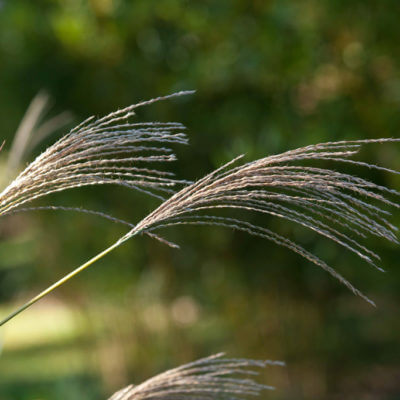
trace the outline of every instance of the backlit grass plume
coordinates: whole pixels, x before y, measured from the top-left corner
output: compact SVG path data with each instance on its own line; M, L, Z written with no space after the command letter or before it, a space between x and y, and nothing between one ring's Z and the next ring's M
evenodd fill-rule
M317 162L334 162L336 167L348 164L358 167L365 167L398 174L399 172L351 159L363 144L378 145L384 143L400 141L400 139L374 139L368 140L329 142L305 147L266 157L243 165L235 166L241 155L194 183L188 184L174 194L140 222L132 226L130 231L109 247L45 290L2 321L0 325L7 321L135 235L145 233L150 235L162 228L182 224L223 226L246 232L266 239L292 250L328 272L355 293L370 303L375 304L328 264L293 241L272 231L260 223L249 222L246 218L249 213L267 214L294 222L325 236L380 269L375 263L380 257L362 242L370 235L397 243L396 232L397 228L388 221L390 207L399 208L399 192L376 184L365 179L332 169L308 165ZM117 154L124 153L123 145L127 139L127 148L139 146L140 151L158 151L163 154L122 158L127 161L168 161L173 158L167 149L143 146L143 141L160 137L160 142L187 143L182 133L173 133L182 127L178 124L148 125L129 125L129 130L140 131L132 136L121 132L125 124L115 124L135 109L136 105L96 121L85 121L68 136L83 135L90 140L82 149L83 143L78 139L64 149L62 140L42 155L22 173L5 193L27 193L23 199L31 199L52 191L89 184L114 183L149 191L168 191L172 185L186 182L164 177L163 172L143 169L127 173L120 164L108 161ZM43 183L46 188L37 185L29 190L30 183L24 181L26 176L32 177L31 169L43 171L44 176L49 176L51 184ZM57 172L59 164L53 163L52 152L59 154L59 148L63 149L62 158L67 166ZM22 202L16 194L12 201L4 200L3 213ZM218 215L222 209L234 212L232 216ZM89 143L95 139L93 144L98 150L94 152Z
M128 120L134 114L134 110L140 106L151 104L155 101L185 94L189 92L181 92L172 95L140 103L110 114L102 118L90 117L42 153L19 174L0 194L0 216L16 210L24 204L42 196L67 189L91 185L112 184L124 186L145 192L159 198L164 193L171 194L173 186L184 182L174 179L172 174L149 166L149 164L172 161L177 159L168 146L172 144L187 144L187 138L183 132L184 128L180 123L133 123Z
M233 376L253 376L259 373L253 369L274 365L285 365L280 361L241 359L234 359L224 358L224 353L215 355L192 362L164 372L136 386L130 385L114 394L109 400L210 400L215 399L238 400L248 396L257 396L264 390L273 390L274 387L261 384L249 378L237 378Z
M397 228L386 219L390 213L381 206L400 207L399 203L388 199L386 195L399 196L399 192L375 184L367 180L334 170L301 165L296 164L310 160L327 160L378 169L388 172L399 173L385 168L348 159L356 154L363 143L381 143L399 141L395 139L378 139L374 140L346 141L317 144L260 159L240 166L232 167L241 156L235 159L196 182L184 188L169 199L135 226L126 236L130 237L140 232L151 232L167 226L184 224L225 226L267 239L285 247L301 255L330 273L356 294L373 304L374 303L326 263L297 244L263 226L250 223L241 218L222 217L214 214L220 209L235 209L272 215L300 224L334 241L357 255L378 269L374 262L380 257L361 243L368 236L376 236L398 244L396 233Z

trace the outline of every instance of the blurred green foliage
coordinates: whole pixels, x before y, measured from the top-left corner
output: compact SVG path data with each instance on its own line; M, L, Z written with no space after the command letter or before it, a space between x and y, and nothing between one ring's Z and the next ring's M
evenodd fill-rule
M196 95L140 109L138 120L181 121L188 127L191 147L175 149L180 159L174 169L181 178L195 179L238 154L247 153L247 160L313 143L345 139L397 137L400 124L399 23L400 4L398 0L372 1L207 0L195 2L180 0L18 0L0 0L0 118L3 138L7 141L2 161L26 107L37 92L45 88L55 100L54 113L70 109L79 121L92 114L100 115L141 100L185 89L197 89ZM231 356L284 359L289 366L281 370L268 370L260 379L279 388L269 399L399 399L399 331L400 272L398 247L371 240L368 244L379 251L388 274L379 274L345 251L305 230L269 217L266 224L298 241L335 267L379 304L375 311L321 271L290 252L244 234L213 228L171 229L163 234L182 245L179 252L143 237L134 239L35 307L18 317L1 331L0 400L51 399L103 399L125 384L142 380L166 368L219 351L228 351ZM0 226L0 289L1 315L110 244L124 232L124 228L96 218L64 213L41 212L4 218ZM125 189L110 187L72 191L52 196L46 203L80 206L102 210L135 223L158 203ZM361 159L400 170L400 146L366 147ZM365 170L363 176L398 189L399 177ZM399 214L394 221L400 226Z

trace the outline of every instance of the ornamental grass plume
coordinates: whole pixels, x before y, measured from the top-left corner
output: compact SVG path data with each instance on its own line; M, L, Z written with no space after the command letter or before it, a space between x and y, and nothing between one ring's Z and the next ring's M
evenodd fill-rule
M392 138L330 142L307 146L267 157L238 166L233 166L242 156L237 157L194 183L175 179L165 172L136 166L137 162L171 161L175 158L168 148L155 146L147 143L188 143L182 131L183 126L176 123L147 123L132 124L125 121L138 106L149 104L160 98L128 107L97 120L92 117L85 121L31 163L0 196L0 214L5 214L13 211L26 202L49 193L79 186L110 183L127 186L161 198L160 194L173 194L157 208L137 224L126 223L131 226L130 231L109 247L67 275L32 299L2 321L1 325L137 234L147 234L176 247L155 234L159 229L175 225L207 225L228 227L261 237L292 250L325 270L359 296L371 304L375 304L328 264L296 243L260 224L251 223L245 218L250 213L267 214L297 223L335 242L377 268L378 255L362 242L370 235L398 243L396 236L397 228L388 221L390 213L386 208L399 208L399 192L347 173L320 166L309 166L310 162L334 162L336 166L349 164L358 167L365 167L399 175L398 171L351 159L364 143L375 145L400 141ZM241 214L227 217L218 215L222 208L232 212L240 210ZM184 185L182 189L174 193L176 185ZM127 152L133 152L135 156L126 156ZM188 92L181 92L171 96L181 95Z
M220 209L236 209L267 214L295 222L316 232L330 239L354 253L378 269L383 270L374 263L380 257L361 242L368 236L376 236L397 244L396 229L386 218L390 213L383 206L400 207L399 203L389 199L387 195L400 196L400 192L383 187L364 179L334 170L295 164L299 162L328 160L343 163L349 163L399 174L400 172L359 161L348 159L359 151L361 145L367 143L375 144L400 141L400 139L366 140L331 142L313 145L266 157L240 166L232 167L242 156L236 158L194 183L184 188L162 204L133 228L125 237L129 238L140 232L150 232L169 226L183 224L225 226L264 238L294 251L325 270L345 285L354 293L370 303L375 304L335 270L320 259L297 244L263 226L250 223L243 219L218 216L214 213Z
M173 193L172 187L187 182L174 179L171 173L146 167L150 163L169 162L177 159L168 145L175 144L188 144L183 125L179 123L132 123L127 119L133 115L136 108L169 98L185 94L188 92L181 92L171 95L136 104L98 119L90 117L72 130L41 154L22 171L0 194L0 217L16 211L22 205L45 195L67 189L91 185L112 184L129 187L162 199L162 193Z
M273 390L275 387L260 384L250 378L235 378L234 375L250 376L259 374L253 368L263 368L267 366L284 366L283 362L279 361L242 359L234 359L224 358L224 353L220 353L178 367L167 371L153 377L138 385L130 385L113 394L108 400L209 400L214 399L239 400L248 396L257 396L264 390Z

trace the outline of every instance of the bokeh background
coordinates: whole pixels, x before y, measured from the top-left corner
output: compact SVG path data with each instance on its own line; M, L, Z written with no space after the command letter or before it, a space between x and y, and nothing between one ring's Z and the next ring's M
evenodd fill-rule
M175 148L180 160L173 168L181 178L196 179L242 152L248 160L316 142L360 138L398 137L400 124L400 91L399 0L322 1L224 0L192 1L176 0L46 0L0 0L0 106L1 138L7 140L1 158L2 177L14 133L34 95L44 89L54 100L48 118L67 110L74 116L69 128L91 114L100 115L139 101L185 89L197 89L197 94L139 109L138 120L181 121L187 126L192 146ZM174 228L162 233L182 246L178 252L146 237L135 238L0 330L0 400L51 399L104 399L127 383L138 382L170 367L223 350L233 357L285 359L287 368L269 368L259 379L278 388L275 393L265 393L264 399L400 399L400 321L398 312L400 296L399 248L372 239L367 243L382 255L382 266L389 271L383 275L330 242L292 224L269 218L266 223L322 257L378 303L378 309L372 308L313 265L286 250L256 238L218 228ZM60 212L34 212L1 219L0 230L0 311L1 317L124 234L125 228L94 217ZM68 191L39 202L92 208L135 222L152 210L158 203L126 189L105 187ZM367 146L358 159L400 170L400 145ZM394 175L359 170L361 175L399 190L400 180ZM67 126L34 148L22 163L26 163L67 130ZM400 227L399 212L393 218Z

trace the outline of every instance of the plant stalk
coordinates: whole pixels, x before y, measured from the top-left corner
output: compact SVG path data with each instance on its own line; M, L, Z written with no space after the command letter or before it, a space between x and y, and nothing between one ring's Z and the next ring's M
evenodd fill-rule
M124 242L139 232L132 233L132 231L122 237L117 241L113 244L89 260L85 263L81 265L71 272L47 288L10 314L7 317L0 321L0 327L6 323L41 299L66 282L87 268L119 246Z

